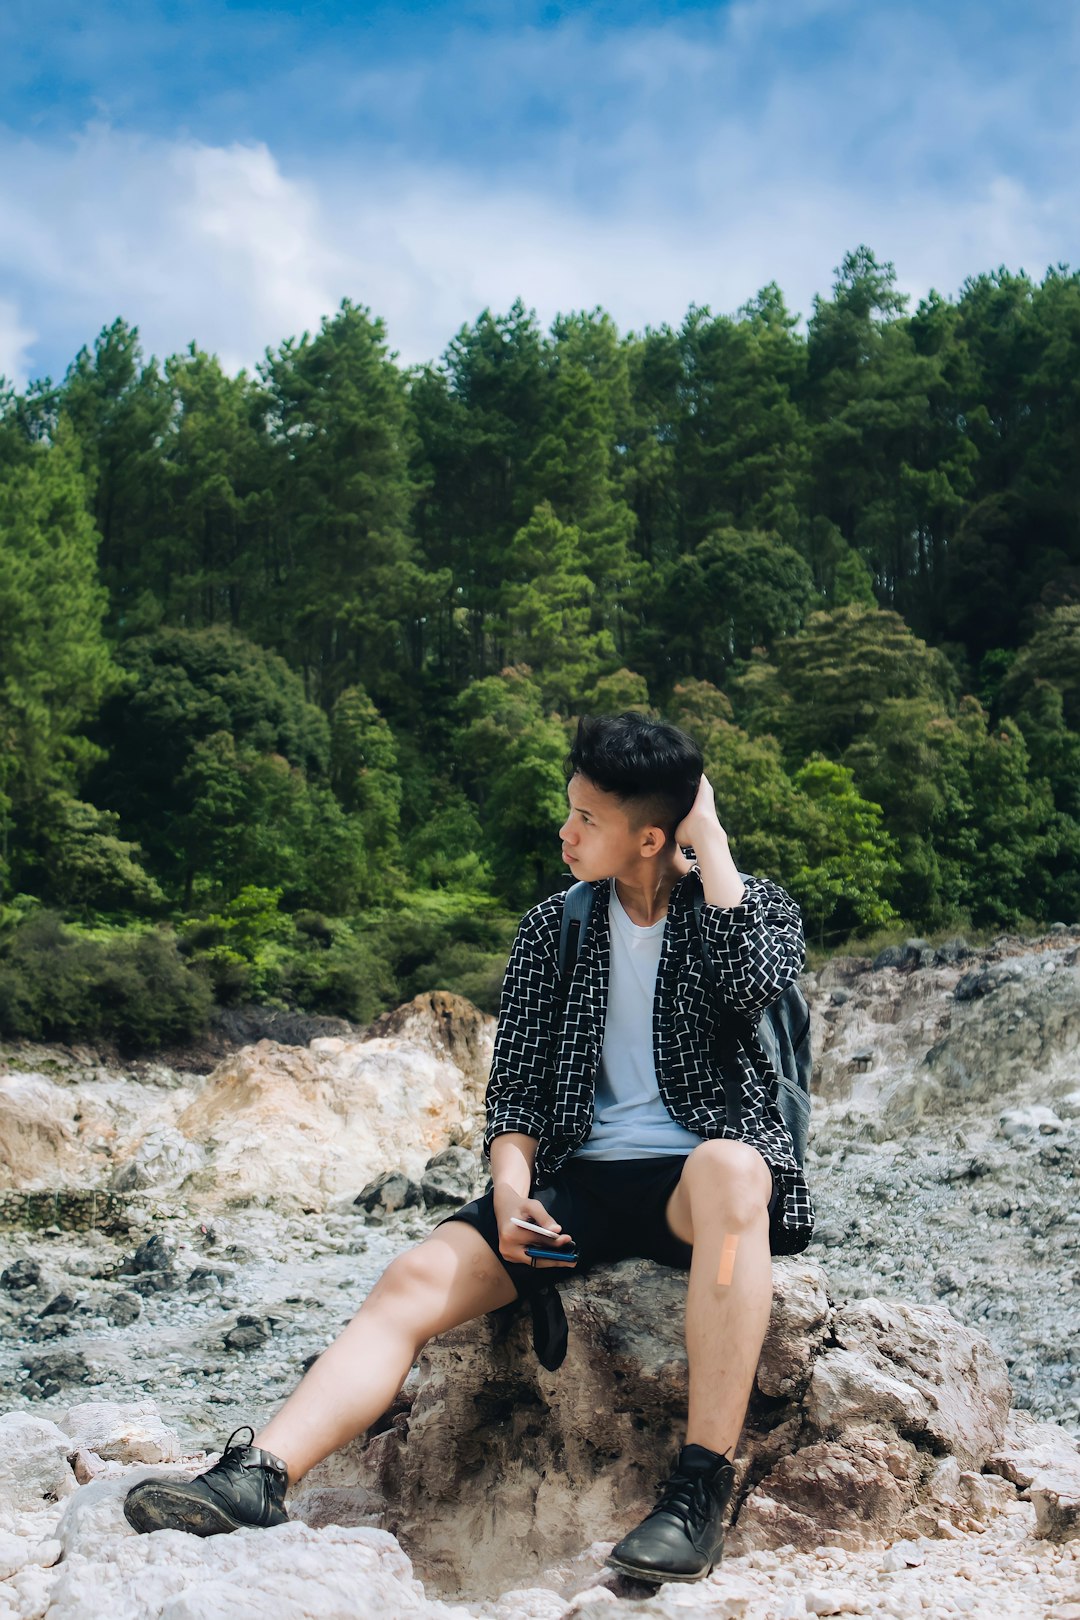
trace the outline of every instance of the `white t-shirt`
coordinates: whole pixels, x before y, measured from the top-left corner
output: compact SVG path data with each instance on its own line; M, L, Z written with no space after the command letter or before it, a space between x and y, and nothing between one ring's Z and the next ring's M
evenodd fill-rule
M646 928L633 923L619 900L613 880L610 897L610 956L604 1041L596 1081L593 1130L574 1156L621 1160L688 1153L703 1140L673 1120L659 1094L654 1063L652 1021L655 986L666 917Z

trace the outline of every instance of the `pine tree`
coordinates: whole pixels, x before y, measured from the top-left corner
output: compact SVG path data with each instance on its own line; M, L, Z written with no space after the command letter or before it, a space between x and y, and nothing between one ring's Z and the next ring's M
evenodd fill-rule
M101 627L108 602L95 571L98 536L87 510L86 489L74 435L62 425L52 447L37 446L31 458L0 474L0 883L6 875L12 854L11 827L25 831L32 822L36 802L51 789L73 792L98 754L85 733L104 697L117 685L117 677Z

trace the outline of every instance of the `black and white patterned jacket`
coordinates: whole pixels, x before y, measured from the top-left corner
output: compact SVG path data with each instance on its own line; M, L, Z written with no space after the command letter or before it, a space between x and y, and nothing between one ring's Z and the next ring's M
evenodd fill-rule
M610 945L609 878L596 883L590 924L568 986L560 984L558 949L564 894L556 894L532 907L521 922L506 970L486 1101L485 1153L499 1133L521 1132L539 1139L534 1174L536 1186L544 1186L592 1131L595 1080L604 1037ZM794 1253L806 1247L813 1233L813 1205L776 1102L777 1078L759 1042L737 1043L742 1076L742 1117L738 1132L728 1128L715 1039L720 1008L705 976L694 931L690 874L684 875L671 890L658 970L653 1012L654 1061L661 1097L673 1119L703 1138L738 1138L756 1147L773 1170L779 1192L772 1219L771 1242L774 1253ZM704 936L726 1002L742 1014L757 1014L797 978L803 964L804 946L800 910L784 890L769 879L749 878L741 904L729 909L705 903L700 916Z

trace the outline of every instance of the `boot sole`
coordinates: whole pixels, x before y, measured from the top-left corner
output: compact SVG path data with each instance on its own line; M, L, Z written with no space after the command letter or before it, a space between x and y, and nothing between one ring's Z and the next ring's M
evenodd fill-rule
M166 1529L175 1529L203 1537L232 1532L242 1527L242 1523L203 1498L188 1496L175 1486L147 1484L130 1493L124 1504L124 1513L127 1520L139 1534Z
M670 1582L679 1582L688 1583L705 1579L717 1565L713 1564L697 1574L687 1574L643 1569L609 1557L605 1561L606 1566L630 1578L647 1584L658 1585Z

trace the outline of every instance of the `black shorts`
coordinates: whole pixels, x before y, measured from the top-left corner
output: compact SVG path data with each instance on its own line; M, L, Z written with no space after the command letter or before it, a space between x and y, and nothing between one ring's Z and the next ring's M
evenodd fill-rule
M641 1256L678 1269L689 1269L693 1248L672 1233L665 1219L666 1205L680 1178L688 1155L679 1154L626 1160L571 1157L548 1184L533 1195L574 1240L580 1258L575 1266L536 1266L508 1262L501 1256L492 1190L458 1209L447 1221L461 1220L475 1228L500 1260L517 1289L519 1298L526 1298L553 1281L580 1274L596 1263Z

